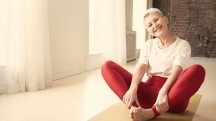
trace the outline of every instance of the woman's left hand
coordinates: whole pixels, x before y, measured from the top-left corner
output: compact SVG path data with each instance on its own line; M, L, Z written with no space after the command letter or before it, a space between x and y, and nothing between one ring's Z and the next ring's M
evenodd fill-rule
M158 95L157 99L154 105L155 105L157 110L159 113L163 113L167 112L169 108L168 101L167 93L166 92L162 92L160 91Z

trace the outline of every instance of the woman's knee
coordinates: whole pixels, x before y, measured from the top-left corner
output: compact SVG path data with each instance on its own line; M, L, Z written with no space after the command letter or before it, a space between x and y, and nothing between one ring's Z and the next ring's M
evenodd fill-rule
M101 68L101 71L102 73L110 70L111 69L112 71L113 67L114 69L117 64L115 62L108 60L110 61L105 61Z
M190 66L191 70L196 72L197 74L205 76L205 70L203 66L198 64L193 64L195 65Z
M116 64L114 62L109 60L110 61L105 61L102 66L102 69L104 69L108 67L113 66L113 64Z
M201 83L204 82L206 72L205 71L204 67L198 64L193 64L195 65L192 65L189 67L184 71L184 75L188 78L196 81L196 83L199 79Z
M110 60L106 61L103 63L103 66L109 66L113 64L114 62Z

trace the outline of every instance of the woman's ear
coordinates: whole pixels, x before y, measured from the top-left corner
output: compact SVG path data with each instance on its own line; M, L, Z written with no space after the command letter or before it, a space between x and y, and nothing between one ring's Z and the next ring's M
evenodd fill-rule
M169 21L168 18L165 16L164 16L167 23L168 25Z

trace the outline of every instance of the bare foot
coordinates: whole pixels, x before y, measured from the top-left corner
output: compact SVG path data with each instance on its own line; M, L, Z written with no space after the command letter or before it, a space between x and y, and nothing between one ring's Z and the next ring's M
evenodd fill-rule
M154 116L154 111L153 113L152 109L146 109L139 107L131 107L130 111L130 115L129 113L130 117L134 120L132 121L147 121L153 118Z

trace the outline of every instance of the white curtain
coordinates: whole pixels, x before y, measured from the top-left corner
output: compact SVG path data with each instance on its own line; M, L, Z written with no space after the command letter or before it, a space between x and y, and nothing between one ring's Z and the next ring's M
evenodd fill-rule
M50 50L49 33L48 20L48 16L47 1L45 0L8 0L7 7L7 15L8 19L7 24L8 24L7 31L8 36L6 42L7 40L7 54L6 75L7 93L10 94L27 91L32 91L41 90L52 85L51 74Z
M93 24L93 29L90 28L90 34L92 34L93 34L93 37L90 35L91 36L89 37L94 39L93 45L91 42L90 44L94 46L92 46L92 51L97 51L101 53L103 53L103 57L107 60L112 60L120 64L125 64L126 62L126 39L125 18L125 0L90 0L90 4L95 3L91 6L94 6L93 10L92 10L95 13L91 14L90 15L90 22L94 21ZM91 33L91 31L95 31L93 32ZM91 9L91 7L90 5L90 9Z

